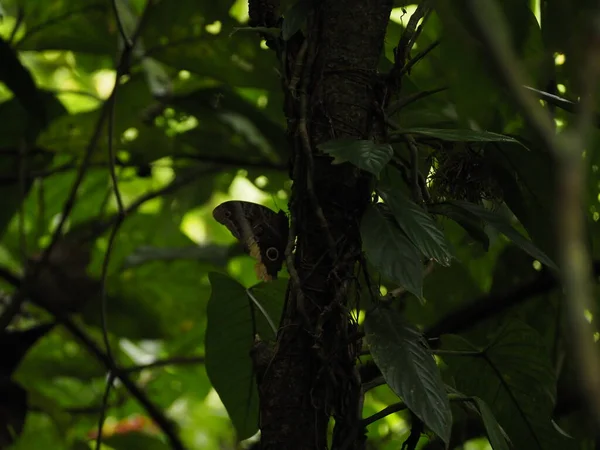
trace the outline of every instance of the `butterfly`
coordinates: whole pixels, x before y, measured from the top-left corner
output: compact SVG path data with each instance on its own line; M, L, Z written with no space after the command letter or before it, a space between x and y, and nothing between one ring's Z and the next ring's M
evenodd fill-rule
M258 261L255 267L258 278L264 281L269 281L275 279L285 260L285 251L289 230L288 219L284 211L275 212L264 206L246 201L227 201L217 206L213 211L213 217L220 223L226 226L229 230L244 246L245 251Z

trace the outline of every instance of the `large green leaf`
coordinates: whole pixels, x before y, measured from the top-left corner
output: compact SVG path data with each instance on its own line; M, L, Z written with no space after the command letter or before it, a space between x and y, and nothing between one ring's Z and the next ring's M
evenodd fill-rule
M388 144L378 144L370 140L338 139L323 143L318 146L320 150L334 157L333 165L345 162L350 162L359 168L378 176L381 171L387 163L391 160L393 153L392 147Z
M365 252L368 259L380 272L386 278L405 287L410 292L420 298L422 298L423 268L419 252L381 205L372 205L366 210L361 223L361 235Z
M253 435L258 430L258 395L249 353L254 341L254 333L258 333L263 340L273 337L273 333L267 322L258 310L252 306L252 301L244 287L228 277L217 273L210 273L209 278L211 283L212 291L207 310L207 325L205 341L206 353L206 369L211 382L221 398L236 429L239 439L245 439ZM271 285L260 285L251 290L254 296L277 323L284 300L282 296L284 281Z
M405 196L402 192L395 190L382 192L382 197L391 210L397 223L415 246L418 249L428 258L433 259L440 264L444 266L449 266L452 258L453 257L443 232L439 229L434 220L427 212Z
M240 439L244 439L253 435L258 430L258 395L249 354L254 340L251 317L249 299L243 286L222 274L212 273L209 275L212 291L207 310L208 323L205 340L207 374L226 408Z
M554 406L556 381L547 350L538 334L531 328L519 321L512 321L505 324L501 330L490 343L482 347L473 345L459 336L447 335L442 337L442 349L457 352L469 352L465 355L453 354L444 354L443 358L448 365L455 379L457 389L466 394L479 397L487 403L502 427L506 430L516 449L554 449L567 448L568 443L551 425L551 414Z
M529 240L515 229L510 224L502 215L488 210L478 205L462 201L451 201L450 203L475 215L503 234L517 245L523 250L544 264L553 269L558 270L554 262L543 252L539 249Z
M404 320L397 311L381 306L368 314L365 319L365 332L371 354L389 386L424 423L447 443L449 442L452 423L452 415L447 394L438 369L425 340L419 332Z

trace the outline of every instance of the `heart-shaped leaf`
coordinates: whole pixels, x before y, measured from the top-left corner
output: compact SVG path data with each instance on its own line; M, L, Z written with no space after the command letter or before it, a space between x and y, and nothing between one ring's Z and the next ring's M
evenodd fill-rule
M556 380L547 350L540 335L533 329L520 321L510 321L491 342L483 348L475 346L459 336L442 336L443 349L455 352L443 356L456 382L456 387L467 395L480 397L488 404L501 425L506 431L514 444L514 448L543 450L547 449L564 448L566 440L552 427L551 418L555 398Z

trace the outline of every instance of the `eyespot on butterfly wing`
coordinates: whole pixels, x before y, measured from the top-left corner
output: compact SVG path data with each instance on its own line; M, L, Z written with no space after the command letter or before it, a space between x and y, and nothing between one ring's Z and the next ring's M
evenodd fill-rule
M285 259L285 250L287 243L289 228L288 219L284 211L275 212L265 206L250 202L240 201L227 201L217 206L213 211L213 217L220 223L226 226L233 235L243 244L246 252L258 261L255 267L258 278L265 281L269 281L277 278L277 274L281 268Z

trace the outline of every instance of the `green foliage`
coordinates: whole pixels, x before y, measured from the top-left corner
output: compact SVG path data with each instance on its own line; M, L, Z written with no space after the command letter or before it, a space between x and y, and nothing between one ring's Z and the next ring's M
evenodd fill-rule
M240 439L247 439L258 431L258 395L249 352L256 335L265 340L270 340L276 338L268 322L276 322L280 316L282 305L280 300L285 291L285 286L280 282L269 287L259 286L251 292L263 309L258 308L253 304L249 294L239 283L221 274L211 273L209 276L212 289L211 297L207 309L207 326L205 342L206 350L206 368L212 384L219 394L227 410Z
M479 397L488 403L495 416L508 434L516 448L557 448L557 444L567 449L569 444L553 427L549 419L555 399L555 379L546 348L537 333L525 324L517 321L512 321L505 324L499 332L484 347L476 346L457 336L444 336L442 349L457 352L456 356L452 354L444 355L444 360L450 368L458 389L466 394ZM468 353L460 356L461 351Z
M402 316L392 310L382 306L369 313L365 320L365 331L370 350L388 385L402 400L424 423L447 443L449 442L452 422L452 416L447 395L439 373L425 341L422 335L410 325L402 320Z
M386 279L406 287L407 290L418 297L422 297L422 265L419 252L398 226L383 205L374 205L365 212L361 225L361 234L367 258L381 273Z

